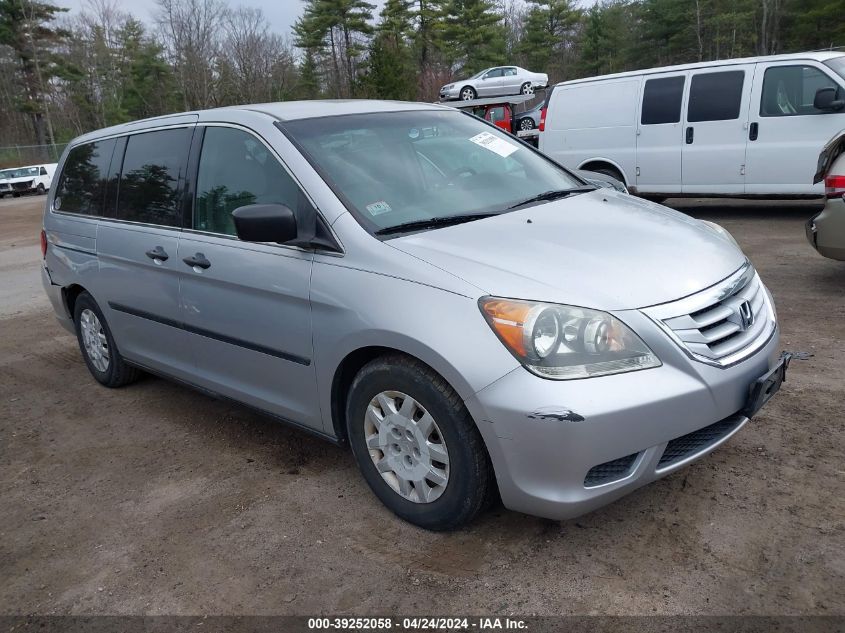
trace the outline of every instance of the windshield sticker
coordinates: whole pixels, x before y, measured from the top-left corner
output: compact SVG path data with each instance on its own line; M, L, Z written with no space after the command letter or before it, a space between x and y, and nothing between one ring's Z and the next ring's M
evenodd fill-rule
M499 138L488 132L483 132L470 138L470 141L503 157L507 157L520 148L516 145L511 143L503 139Z
M366 207L367 211L373 216L377 216L381 214L390 212L392 209L387 202L382 200L369 204Z

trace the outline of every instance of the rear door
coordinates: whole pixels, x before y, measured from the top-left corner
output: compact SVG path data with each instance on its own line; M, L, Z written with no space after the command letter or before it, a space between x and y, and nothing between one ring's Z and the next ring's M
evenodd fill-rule
M808 61L782 61L757 64L751 99L751 113L747 159L746 192L753 194L812 194L823 195L824 190L821 184L814 186L812 182L820 149L831 137L845 127L845 111L834 112L817 110L813 105L816 90L825 87L833 87L839 90L838 98L843 98L843 89L832 70L821 64Z
M188 349L186 336L181 327L181 311L179 305L179 278L181 271L178 247L183 215L182 201L190 145L194 127L190 125L140 133L121 139L114 153L123 160L111 162L123 168L113 170L107 191L107 213L98 226L96 244L99 261L100 306L106 313L120 351L124 356L149 368L182 378L191 378L193 365Z
M754 64L690 70L682 155L682 189L683 193L714 194L743 194L745 185L745 159L750 88L753 77Z
M185 324L202 386L293 421L322 430L317 401L315 373L312 358L311 314L309 293L313 251L271 243L241 242L237 237L231 211L249 204L282 203L298 213L305 213L310 203L293 177L264 140L244 128L225 125L203 125L202 147L199 158L191 229L183 233L178 264L184 275L181 292Z
M637 135L636 174L636 185L639 193L680 193L682 180L682 155L683 139L682 108L685 89L688 79L686 72L649 75L644 77Z
M503 74L501 88L501 94L506 95L510 95L519 94L522 79L519 75L516 67L505 67L503 70Z

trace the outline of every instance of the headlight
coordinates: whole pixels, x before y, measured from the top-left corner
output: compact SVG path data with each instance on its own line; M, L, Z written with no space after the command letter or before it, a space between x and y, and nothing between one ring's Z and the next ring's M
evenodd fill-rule
M728 231L723 227L713 222L704 220L698 220L705 225L715 233L727 239L734 244L737 248L741 250L739 245L729 231Z
M480 309L488 323L505 346L527 369L540 376L560 380L592 377L657 367L662 364L657 357L633 331L620 321L606 312L573 306L487 297L479 300Z

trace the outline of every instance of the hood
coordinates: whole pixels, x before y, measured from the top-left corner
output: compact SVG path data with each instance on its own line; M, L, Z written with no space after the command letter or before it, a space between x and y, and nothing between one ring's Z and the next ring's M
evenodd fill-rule
M472 222L393 239L388 244L463 279L487 294L512 298L562 303L605 310L633 309L674 300L699 291L727 277L745 262L745 256L730 240L697 220L648 201L604 189Z

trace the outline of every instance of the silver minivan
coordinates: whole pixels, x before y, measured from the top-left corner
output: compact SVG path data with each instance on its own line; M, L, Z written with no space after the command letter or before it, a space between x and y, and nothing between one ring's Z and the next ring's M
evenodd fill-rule
M348 443L372 492L397 515L428 529L452 529L468 521L498 496L511 509L560 520L589 511L698 459L740 430L780 386L790 357L779 352L776 316L771 296L733 239L720 227L609 189L596 189L522 142L483 121L445 106L391 102L343 101L265 104L172 115L101 130L73 140L60 161L60 175L48 198L42 235L43 283L61 323L77 335L84 360L94 378L107 387L127 386L143 372L156 373L242 403L337 443Z

